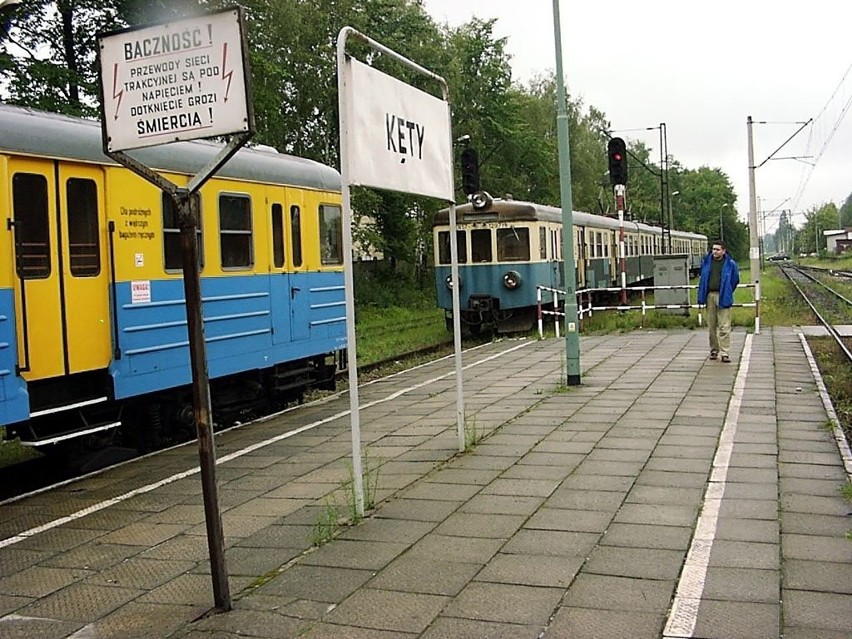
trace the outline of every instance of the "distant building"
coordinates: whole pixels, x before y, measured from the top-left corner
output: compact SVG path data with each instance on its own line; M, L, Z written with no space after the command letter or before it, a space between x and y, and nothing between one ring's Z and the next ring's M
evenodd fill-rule
M826 241L826 248L828 252L839 254L845 252L852 251L852 228L846 228L844 229L823 231Z

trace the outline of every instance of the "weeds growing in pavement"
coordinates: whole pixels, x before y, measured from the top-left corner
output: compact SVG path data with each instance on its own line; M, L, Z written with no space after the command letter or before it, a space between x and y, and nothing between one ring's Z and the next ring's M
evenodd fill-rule
M380 463L376 460L370 459L368 451L365 450L362 461L362 473L363 505L365 513L375 507L379 479ZM348 465L349 478L344 487L349 513L350 523L356 523L362 519L358 512L354 476L354 469L350 461Z
M475 414L471 419L466 418L464 424L465 450L470 450L480 442L486 434L478 428L476 416Z
M332 540L340 524L340 511L333 494L325 497L323 509L320 512L315 522L311 537L311 541L312 545L319 547Z

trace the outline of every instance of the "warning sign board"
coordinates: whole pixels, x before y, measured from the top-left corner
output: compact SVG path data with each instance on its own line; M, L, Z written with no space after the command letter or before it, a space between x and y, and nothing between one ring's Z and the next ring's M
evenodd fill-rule
M248 101L247 69L241 12L238 8L159 25L130 29L98 35L102 98L102 113L106 150L113 152L177 141L226 135L249 130L251 126Z

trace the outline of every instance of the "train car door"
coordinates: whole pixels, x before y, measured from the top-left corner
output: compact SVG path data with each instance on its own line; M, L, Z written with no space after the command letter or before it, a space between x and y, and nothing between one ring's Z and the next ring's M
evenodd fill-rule
M304 209L300 204L292 203L289 211L290 233L290 244L293 257L293 272L289 289L290 320L291 338L294 341L304 340L310 337L309 315L310 311L310 291L311 277L307 274L305 264L303 222Z
M41 160L15 159L8 162L11 182L17 322L19 347L18 362L23 377L29 381L106 368L111 356L108 267L106 263L104 197L104 180L101 168L81 165L72 166Z
M270 207L271 221L272 252L270 292L271 296L271 309L273 329L272 344L284 344L290 342L290 294L292 274L287 270L287 246L285 229L286 225L285 217L286 209L281 202L273 202Z

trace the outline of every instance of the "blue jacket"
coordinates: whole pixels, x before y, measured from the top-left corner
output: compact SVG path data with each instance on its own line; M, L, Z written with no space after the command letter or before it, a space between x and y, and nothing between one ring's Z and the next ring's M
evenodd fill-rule
M724 262L722 267L721 280L719 295L719 308L729 308L733 305L734 299L734 291L737 287L739 283L739 275L738 266L735 260L726 252L724 256ZM708 253L702 261L700 279L698 291L698 304L702 305L706 305L710 272L711 269L712 253Z

